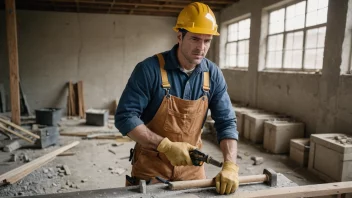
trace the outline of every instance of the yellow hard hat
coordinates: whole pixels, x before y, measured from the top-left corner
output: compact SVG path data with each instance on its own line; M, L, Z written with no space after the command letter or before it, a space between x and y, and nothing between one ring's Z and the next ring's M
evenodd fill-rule
M196 2L195 2L186 6L180 13L177 19L177 21L175 27L173 28L177 33L179 29L185 29L190 32L195 33L201 34L220 35L217 31L218 26L216 22L216 19L214 14L208 5L202 3Z

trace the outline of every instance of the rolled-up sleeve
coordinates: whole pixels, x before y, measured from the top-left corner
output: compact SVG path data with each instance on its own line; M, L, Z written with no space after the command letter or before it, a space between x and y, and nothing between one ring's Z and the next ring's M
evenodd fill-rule
M150 99L150 77L149 72L147 68L143 63L139 63L135 68L131 75L131 76L121 96L115 115L115 125L118 130L124 135L125 135L136 127L144 123L140 118Z
M213 78L214 82L213 85L215 85L213 89L214 89L209 106L209 108L211 111L211 116L215 123L214 125L217 132L217 138L218 142L224 139L234 139L238 140L238 135L235 114L231 102L230 98L227 91L227 86L223 75L220 69L217 69L215 73L215 78Z

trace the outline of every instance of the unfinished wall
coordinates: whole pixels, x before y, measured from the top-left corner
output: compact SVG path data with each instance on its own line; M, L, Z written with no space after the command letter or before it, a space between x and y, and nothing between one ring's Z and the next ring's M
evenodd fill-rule
M332 50L325 50L324 57L323 73L319 74L303 72L296 73L292 72L279 72L263 71L263 63L265 56L265 38L262 31L266 32L265 13L263 9L274 5L283 4L293 1L287 0L283 1L275 0L246 0L235 4L227 8L221 12L220 19L222 26L222 31L227 30L223 28L227 21L243 16L249 13L251 17L251 24L249 66L247 71L232 69L223 69L227 83L234 87L228 89L232 100L244 103L254 107L285 114L293 117L306 123L307 135L318 132L323 128L327 129L323 132L336 132L352 133L350 129L352 126L352 109L351 105L352 97L352 79L350 75L346 75L340 76L341 55L342 41L344 37L346 13L348 0L334 1L330 1L326 38L331 42L324 45ZM220 67L223 58L220 48ZM339 21L342 23L334 23L334 21Z
M45 107L66 107L66 83L71 80L75 82L79 80L84 80L84 93L86 108L109 108L114 100L119 98L133 69L137 63L156 53L171 49L176 42L176 35L172 29L176 19L172 17L157 17L120 15L86 14L30 11L18 10L17 14L19 42L19 59L20 77L23 83L23 87L31 108L35 109ZM0 28L0 83L5 81L7 89L8 74L7 53L6 39L4 28ZM3 11L1 15L0 27L6 27Z

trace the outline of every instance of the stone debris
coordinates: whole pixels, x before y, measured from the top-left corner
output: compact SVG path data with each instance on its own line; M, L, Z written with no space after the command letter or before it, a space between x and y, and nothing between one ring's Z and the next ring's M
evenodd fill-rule
M48 174L49 170L45 168L43 168L43 173Z
M126 171L128 170L120 167L117 168L111 171L111 174L116 174L121 175Z
M346 136L347 135L343 135L341 136L336 136L332 139L336 140L336 142L344 145L347 144L352 144L352 137Z
M12 154L10 159L9 162L16 162L18 160L18 156L16 154Z
M82 179L81 182L84 183L88 181L88 179Z
M111 167L109 167L108 170L113 170L113 168Z
M65 171L66 175L71 175L71 172L68 166L66 165L63 166L63 167Z
M264 161L263 157L252 156L251 159L252 160L254 161L253 165L259 165L263 163Z

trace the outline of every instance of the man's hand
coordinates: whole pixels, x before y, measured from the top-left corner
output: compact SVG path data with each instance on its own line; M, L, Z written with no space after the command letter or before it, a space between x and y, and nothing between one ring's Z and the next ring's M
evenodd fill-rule
M192 150L196 149L197 147L191 145L191 144L184 142L171 142L168 138L164 138L160 143L157 148L158 152L164 153L173 166L180 166L193 165L191 158L190 159L189 151Z
M230 161L225 161L222 169L218 174L216 177L215 182L216 180L216 191L220 194L229 194L235 192L239 185L238 174L239 167L234 163Z

